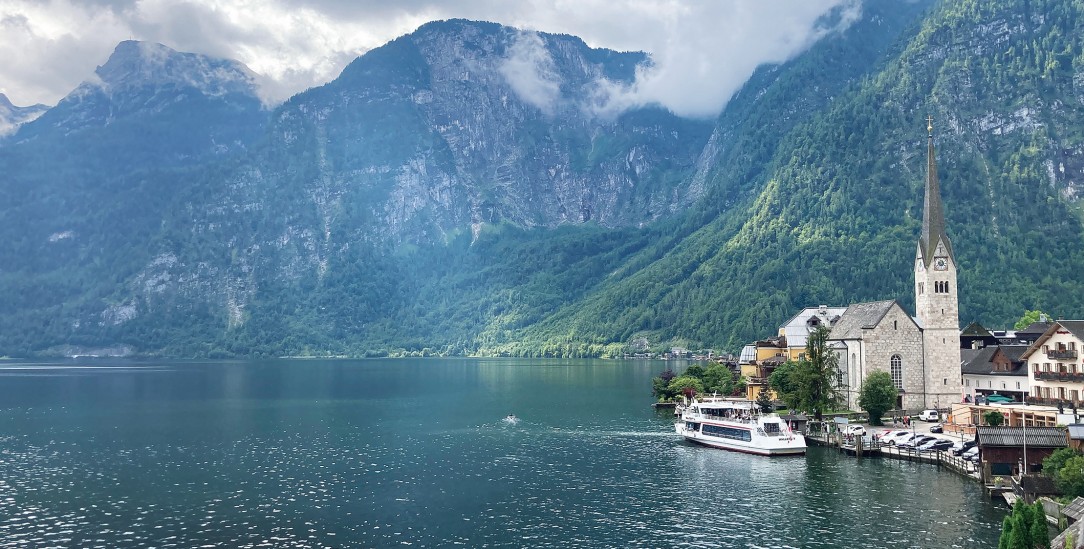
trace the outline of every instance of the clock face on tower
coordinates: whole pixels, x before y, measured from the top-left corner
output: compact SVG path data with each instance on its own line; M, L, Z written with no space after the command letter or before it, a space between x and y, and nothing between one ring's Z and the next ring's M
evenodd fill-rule
M934 262L934 266L935 270L943 271L947 269L947 260L943 257L937 257Z

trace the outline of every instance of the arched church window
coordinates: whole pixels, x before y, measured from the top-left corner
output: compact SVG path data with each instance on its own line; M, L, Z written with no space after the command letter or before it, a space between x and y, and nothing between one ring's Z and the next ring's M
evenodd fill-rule
M902 364L902 358L897 353L890 358L890 371L893 383L897 389L903 389Z

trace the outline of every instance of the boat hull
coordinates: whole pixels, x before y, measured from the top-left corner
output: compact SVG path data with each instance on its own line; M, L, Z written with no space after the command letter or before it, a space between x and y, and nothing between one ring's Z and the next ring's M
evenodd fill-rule
M736 440L708 435L694 430L686 429L684 422L675 423L675 431L687 441L714 448L763 456L800 456L805 454L807 449L804 439L800 434L788 437L758 437L750 441Z

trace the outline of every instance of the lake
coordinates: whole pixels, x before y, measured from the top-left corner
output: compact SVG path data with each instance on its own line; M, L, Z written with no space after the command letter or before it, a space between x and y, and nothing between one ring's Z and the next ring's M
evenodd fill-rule
M161 361L96 360L37 362L0 361L0 547L389 547L393 546L628 547L996 547L1005 510L986 499L979 485L933 466L883 459L858 460L814 447L806 457L766 458L688 445L673 432L673 416L651 409L650 379L666 366L658 361L625 361L427 358L361 360ZM519 416L518 424L503 421L510 412Z

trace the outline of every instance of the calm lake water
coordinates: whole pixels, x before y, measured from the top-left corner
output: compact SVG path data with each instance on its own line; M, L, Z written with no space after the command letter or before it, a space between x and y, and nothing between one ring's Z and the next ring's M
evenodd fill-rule
M39 363L0 362L0 547L388 547L392 546L633 547L995 547L1004 510L986 500L979 486L933 466L877 459L858 460L815 448L804 458L764 458L687 445L672 432L673 417L650 409L650 378L665 367L661 362L436 359L222 362L154 362L98 361ZM511 412L522 418L517 425L502 421Z

